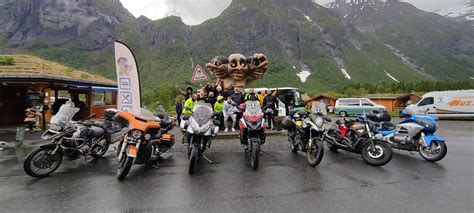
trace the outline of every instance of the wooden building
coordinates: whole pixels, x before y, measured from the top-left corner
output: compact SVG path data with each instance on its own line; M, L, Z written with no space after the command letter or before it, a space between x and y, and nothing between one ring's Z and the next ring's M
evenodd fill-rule
M398 111L402 110L403 109L407 106L412 103L416 103L422 98L414 93L409 93L402 95L398 96L372 97L367 97L375 103L378 104L385 106L389 112Z
M45 128L51 117L59 108L62 104L73 96L77 96L78 100L86 106L80 112L86 114L95 113L102 118L105 108L116 108L116 99L117 87L114 81L98 76L89 74L85 72L66 67L56 63L43 60L37 57L21 55L7 56L12 57L14 61L14 65L0 65L0 112L3 114L0 117L0 125L21 125L25 117L25 109L32 106L38 106L41 110L40 126Z
M318 101L316 102L322 101L327 104L328 104L333 107L335 106L335 103L337 99L337 97L333 96L323 93L322 93L313 97L306 101L307 104L310 108L313 101Z
M328 111L329 112L333 112L337 98L338 97L333 96L323 93L321 93L305 101L309 109L313 108L312 107L313 102L319 102L321 101L326 104Z

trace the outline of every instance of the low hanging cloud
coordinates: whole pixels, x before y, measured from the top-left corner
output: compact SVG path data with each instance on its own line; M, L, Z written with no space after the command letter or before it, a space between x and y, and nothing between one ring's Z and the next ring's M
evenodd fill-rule
M210 18L216 17L226 8L231 4L231 0L138 0L121 0L122 4L133 14L138 17L138 16L143 15L154 20L162 18L171 15L181 16L183 22L189 25L194 25L199 24Z

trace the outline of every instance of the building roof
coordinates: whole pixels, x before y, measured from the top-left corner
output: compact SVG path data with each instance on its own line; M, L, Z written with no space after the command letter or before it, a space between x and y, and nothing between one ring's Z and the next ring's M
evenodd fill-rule
M23 55L0 55L1 58L3 56L12 57L14 61L14 65L0 65L0 81L17 81L40 82L63 83L72 83L90 86L94 85L101 86L111 86L116 87L116 82L101 76L90 74L84 71L73 69L57 63L45 60L35 56Z
M315 96L308 100L307 101L307 102L320 99L323 98L325 98L335 100L337 99L337 97L329 95L325 93L320 93L322 94L319 94Z
M381 100L381 99L388 100L398 100L406 98L411 96L415 96L419 98L421 97L414 93L409 93L405 94L395 94L392 96L372 96L366 97L370 99Z

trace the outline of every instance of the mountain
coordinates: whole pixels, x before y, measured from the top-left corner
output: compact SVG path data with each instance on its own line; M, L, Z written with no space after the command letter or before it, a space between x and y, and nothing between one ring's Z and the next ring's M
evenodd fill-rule
M448 17L458 21L469 21L474 22L474 0L466 0L462 1L459 1L454 3L452 6L438 9L437 9L432 12L435 12L446 17Z
M457 22L437 14L423 11L418 9L412 5L407 3L394 0L383 1L371 0L354 0L348 1L342 0L338 0L328 6L332 9L339 13L345 21L354 26L360 31L370 35L394 51L394 53L401 57L405 63L420 72L428 75L436 79L467 79L473 76L474 70L474 28L467 22Z
M339 89L352 82L414 82L427 79L438 80L465 80L474 75L473 30L465 24L437 15L421 11L408 4L396 2L384 3L365 1L369 7L343 2L331 9L318 5L311 0L235 0L217 17L195 26L185 25L179 17L172 16L153 21L145 17L134 18L117 0L3 0L0 4L0 53L26 53L67 64L72 67L84 69L111 78L116 77L112 41L116 39L126 42L133 50L139 63L144 97L150 99L166 85L183 84L190 81L195 64L203 65L217 55L228 55L238 52L248 55L258 52L265 52L271 64L264 79L254 82L251 86L296 86L311 92ZM303 84L299 76L307 77Z

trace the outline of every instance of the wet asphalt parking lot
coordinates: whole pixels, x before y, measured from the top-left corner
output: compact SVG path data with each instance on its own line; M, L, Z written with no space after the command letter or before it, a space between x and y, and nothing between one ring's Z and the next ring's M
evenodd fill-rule
M440 126L437 133L446 139L448 150L446 158L436 163L431 163L424 160L417 154L404 151L395 151L391 163L379 168L366 165L358 155L343 151L331 152L326 149L322 163L316 168L308 167L304 153L295 154L290 151L284 135L268 136L257 172L251 169L249 160L245 158L237 138L231 139L215 140L207 155L214 163L201 162L196 175L188 175L188 161L182 145L178 141L172 152L168 153L158 169L142 165L134 165L127 178L119 183L115 176L117 162L111 147L104 158L94 161L64 161L58 170L49 177L41 179L31 178L24 173L22 165L26 150L20 149L10 149L0 153L0 212L107 212L126 211L181 212L437 212L474 212L474 121L439 121Z

